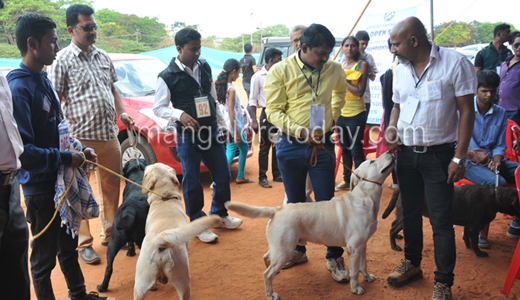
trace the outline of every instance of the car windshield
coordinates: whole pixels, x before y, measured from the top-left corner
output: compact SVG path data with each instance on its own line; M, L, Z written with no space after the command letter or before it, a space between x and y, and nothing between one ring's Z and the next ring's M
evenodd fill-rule
M156 83L158 74L168 66L160 60L142 59L137 59L135 60L129 60L113 61L114 66L117 74L118 80L115 85L119 92L124 97L135 97L151 95L155 94Z

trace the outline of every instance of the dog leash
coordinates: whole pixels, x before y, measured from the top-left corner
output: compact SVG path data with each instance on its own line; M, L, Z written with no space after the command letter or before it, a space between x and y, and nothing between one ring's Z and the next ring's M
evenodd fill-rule
M106 171L123 179L128 182L159 196L164 200L170 199L160 194L141 185L103 166L92 161L86 159L85 155L82 151L81 153L83 156L83 161L78 168L82 168L85 163L90 163L105 170ZM67 189L61 198L56 208L54 215L44 229L30 239L33 240L39 238L42 234L46 232L52 223L55 219L65 197L69 191L74 181L75 176L75 172L74 170L72 179Z
M323 144L318 144L320 145L314 145L313 148L310 161L311 166L316 166L317 162L317 153L318 149L324 149L330 155L339 162L345 167L360 180L361 180L377 184L378 185L382 186L382 184L378 182L374 181L361 177L357 174L349 167L345 164L343 162L327 149L325 148ZM314 135L313 138L314 141L319 141L322 137L318 135Z

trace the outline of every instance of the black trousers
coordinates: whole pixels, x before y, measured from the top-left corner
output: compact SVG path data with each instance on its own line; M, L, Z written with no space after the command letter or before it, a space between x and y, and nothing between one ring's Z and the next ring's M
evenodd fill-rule
M456 257L455 232L454 234L452 211L454 185L447 183L448 173L448 167L454 154L454 147L452 143L428 147L427 151L423 153L414 152L414 148L402 146L402 151L397 151L397 173L402 202L403 216L403 229L405 244L404 254L416 267L421 263L423 246L422 211L425 193L428 207L429 220L433 230L433 234L435 261L437 269L433 280L453 286Z
M271 166L272 170L273 178L281 177L281 173L278 166L278 159L277 161L275 142L272 137L278 133L278 128L270 123L266 119L265 108L263 108L260 117L260 132L261 138L260 149L258 158L259 164L259 180L267 179L267 175L269 158L269 150L271 149L272 156L271 158L272 162Z
M78 260L78 251L77 253L78 240L77 236L74 238L66 232L66 226L61 227L61 217L58 215L49 227L45 233L38 238L31 242L32 253L30 257L32 278L35 291L38 300L55 300L50 275L56 264L56 256L58 256L58 260L69 290L69 297L73 300L84 300L86 293L84 278ZM55 210L54 197L53 192L48 194L25 196L25 201L27 208L27 220L30 224L31 231L34 236L44 229L51 219Z
M28 270L28 230L23 210L20 205L20 187L18 181L15 176L10 185L0 187L0 293L3 299L24 300L30 299L30 280Z

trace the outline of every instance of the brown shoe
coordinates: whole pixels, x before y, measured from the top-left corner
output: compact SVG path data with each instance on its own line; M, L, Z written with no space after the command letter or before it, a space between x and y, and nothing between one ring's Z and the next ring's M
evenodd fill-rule
M295 249L291 258L285 265L282 269L287 269L297 264L303 263L308 261L308 259L305 253L302 252Z
M434 288L432 300L452 300L451 289L447 284L439 283L441 282L436 282L434 286Z
M388 276L387 281L391 284L397 287L400 287L412 280L417 279L422 277L422 271L420 267L416 267L412 264L410 260L404 259L395 271Z

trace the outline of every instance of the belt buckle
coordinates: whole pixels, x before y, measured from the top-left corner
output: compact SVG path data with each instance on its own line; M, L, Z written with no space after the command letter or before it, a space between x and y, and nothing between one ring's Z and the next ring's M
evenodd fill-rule
M412 146L412 148L413 152L418 153L426 153L427 151L427 146Z

